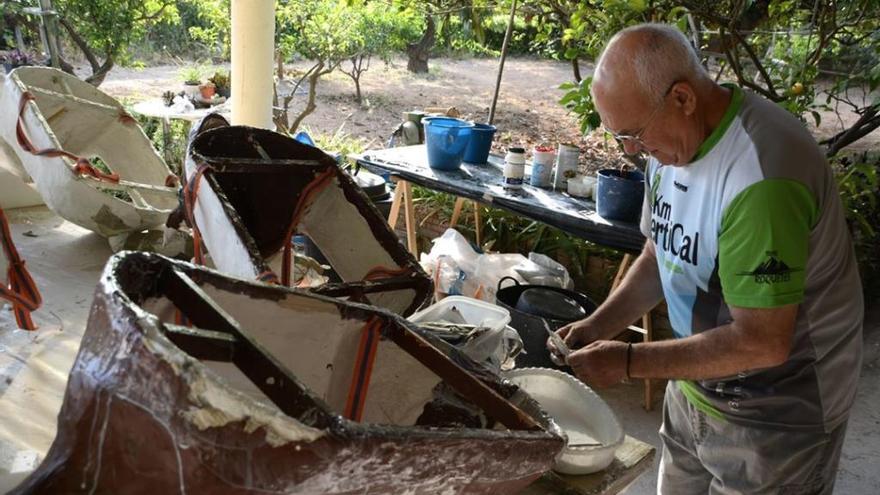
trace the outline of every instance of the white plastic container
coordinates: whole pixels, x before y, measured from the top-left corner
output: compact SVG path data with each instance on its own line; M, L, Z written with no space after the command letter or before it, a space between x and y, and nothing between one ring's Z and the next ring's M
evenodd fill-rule
M408 320L414 323L431 322L450 322L486 326L496 330L504 329L511 319L509 311L498 306L480 300L462 296L449 296L437 303L408 317Z
M591 176L578 175L573 178L569 179L567 188L569 195L588 199L593 197L594 199L593 190L597 180L596 178Z
M556 160L556 165L553 180L553 187L557 190L567 190L567 184L569 177L577 173L578 169L580 150L577 146L570 144L559 144Z
M446 322L481 326L490 328L459 348L474 361L486 364L495 371L512 368L515 364L514 360L519 351L523 347L521 338L516 331L507 325L512 317L506 309L475 299L462 296L450 296L435 304L410 316L408 320L414 323Z
M614 459L616 450L624 442L624 432L618 419L609 406L591 389L578 379L566 373L546 368L519 368L507 372L502 375L518 386L539 403L542 408L551 416L567 436L567 444L557 457L553 469L561 473L579 475L593 473L606 468Z
M530 185L543 188L550 187L552 180L552 173L556 156L556 152L553 148L539 145L533 149L533 158L530 179Z
M523 180L525 169L525 152L523 148L519 147L511 147L505 157L505 162L503 170L503 188L509 190L518 190L522 188Z

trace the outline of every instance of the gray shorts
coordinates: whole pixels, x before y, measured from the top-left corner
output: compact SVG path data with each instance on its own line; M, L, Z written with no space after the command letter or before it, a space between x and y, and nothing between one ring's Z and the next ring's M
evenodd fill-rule
M722 421L709 417L686 401L675 381L670 381L666 389L663 422L660 431L663 447L659 471L657 493L661 495L716 494L831 494L846 430L846 420L830 433L780 431L751 428Z

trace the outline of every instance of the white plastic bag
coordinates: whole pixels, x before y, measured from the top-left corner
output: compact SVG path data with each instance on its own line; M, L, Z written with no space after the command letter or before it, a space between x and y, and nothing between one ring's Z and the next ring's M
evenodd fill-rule
M529 284L538 285L544 285L569 289L573 289L573 282L567 270L564 266L547 256L539 253L531 252L528 259L529 264L516 268L517 272L526 279Z
M420 263L425 271L432 277L437 291L451 295L461 295L472 296L478 287L473 277L480 254L476 252L459 232L450 228L441 236L435 239L430 253L421 253Z
M473 273L480 254L472 248L467 239L454 229L450 228L445 231L443 235L433 240L433 246L430 253L421 253L420 261L424 269L431 270L438 259L442 256L448 256L464 271L468 273Z
M446 230L442 236L434 240L430 253L422 253L420 260L422 267L432 276L437 291L451 295L462 295L494 303L499 281L505 277L512 277L521 283L559 287L571 289L573 284L565 267L547 256L537 253L530 253L529 258L517 253L479 254L459 232L451 228Z
M474 274L474 279L477 285L475 293L471 296L480 299L494 303L498 284L501 279L507 276L511 276L521 283L525 283L527 281L515 271L515 267L528 262L528 259L522 255L517 253L504 253L500 254L485 254L479 257Z

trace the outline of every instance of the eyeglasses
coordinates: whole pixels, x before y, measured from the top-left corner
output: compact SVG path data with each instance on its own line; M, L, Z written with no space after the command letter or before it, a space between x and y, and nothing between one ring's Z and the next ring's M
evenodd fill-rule
M641 148L644 148L645 144L642 138L645 133L649 128L662 108L665 106L666 98L678 81L674 81L664 93L661 100L656 106L641 129L632 134L622 134L614 132L603 125L603 129L622 145L626 145L628 142Z

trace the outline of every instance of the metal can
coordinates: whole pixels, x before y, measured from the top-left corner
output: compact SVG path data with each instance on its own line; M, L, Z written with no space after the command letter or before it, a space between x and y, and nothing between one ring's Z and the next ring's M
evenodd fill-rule
M580 149L576 146L572 144L564 144L560 143L558 149L556 160L556 165L553 183L553 189L567 191L567 179L577 174L579 161Z
M533 149L533 158L530 179L530 183L532 186L545 188L550 187L556 154L555 150L551 146L539 145Z
M524 148L518 147L510 147L505 157L505 162L503 172L503 188L513 190L521 189L523 182L525 163L525 152Z

